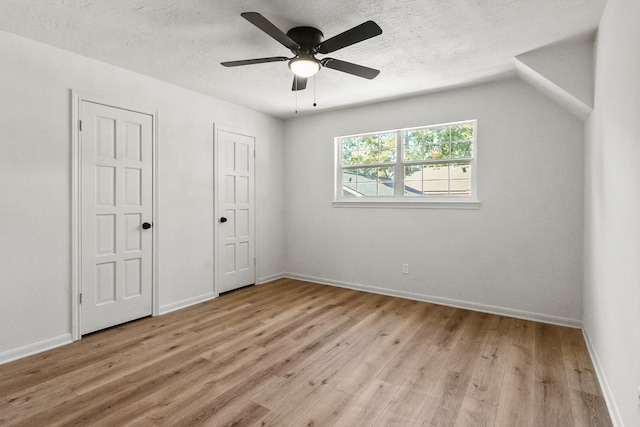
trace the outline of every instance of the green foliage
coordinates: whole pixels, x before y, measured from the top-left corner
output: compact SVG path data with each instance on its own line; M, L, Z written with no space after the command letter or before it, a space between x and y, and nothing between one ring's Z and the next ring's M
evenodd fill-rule
M406 132L403 143L404 151L404 161L416 161L436 159L449 159L468 158L472 156L473 124L463 124L442 127L410 130Z
M397 156L396 150L397 136L395 132L359 136L342 139L342 153L343 165L363 165L385 163L395 163ZM367 172L365 176L376 177L382 172L384 178L392 178L393 168L373 168L361 169Z

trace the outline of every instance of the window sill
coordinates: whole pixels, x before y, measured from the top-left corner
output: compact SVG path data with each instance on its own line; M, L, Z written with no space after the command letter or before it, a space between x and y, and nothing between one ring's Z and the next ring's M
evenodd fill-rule
M422 200L387 198L384 199L380 198L359 198L356 200L339 199L332 202L332 206L338 208L401 208L410 209L414 208L423 209L452 209L475 210L479 209L481 205L480 201L473 199Z

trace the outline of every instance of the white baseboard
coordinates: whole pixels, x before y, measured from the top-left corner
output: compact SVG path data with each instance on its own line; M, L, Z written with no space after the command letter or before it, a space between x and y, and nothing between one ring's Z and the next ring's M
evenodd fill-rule
M184 308L207 301L208 301L217 297L215 293L211 292L206 294L172 303L159 307L158 315L162 315Z
M421 301L493 314L501 315L528 320L581 329L583 324L581 320L562 317L539 313L531 312L503 307L483 304L467 301L458 300L385 288L380 288L356 283L346 282L291 273L284 273L284 277L341 287L351 289Z
M613 397L612 392L601 364L598 358L597 353L590 338L587 330L583 327L583 334L587 347L590 356L595 369L596 374L611 418L612 423L614 427L621 427L624 425L617 406Z
M268 276L262 277L258 279L257 280L257 284L262 284L286 277L284 273L277 273L279 274L275 274Z
M25 346L0 353L0 365L29 356L49 350L65 345L69 344L73 341L71 333L69 333L34 343Z

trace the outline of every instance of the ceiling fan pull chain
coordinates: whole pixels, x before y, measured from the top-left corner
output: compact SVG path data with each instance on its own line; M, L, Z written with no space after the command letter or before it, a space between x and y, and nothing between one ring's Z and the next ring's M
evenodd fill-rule
M298 91L298 76L296 75L294 75L295 91L295 114L299 113L298 112L298 95L297 97Z
M314 88L314 98L313 107L315 107L317 106L316 101L316 75L314 75L314 80L313 84Z

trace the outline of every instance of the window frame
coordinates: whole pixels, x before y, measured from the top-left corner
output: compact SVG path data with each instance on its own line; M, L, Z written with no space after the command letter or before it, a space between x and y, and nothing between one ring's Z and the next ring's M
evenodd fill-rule
M369 132L342 136L334 138L334 199L332 203L334 207L390 207L413 208L433 208L478 209L481 203L477 198L477 158L478 154L477 133L477 119L382 131ZM408 132L414 130L422 130L463 124L473 124L472 149L472 157L452 159L425 159L404 161L404 135ZM408 196L404 194L405 184L404 170L406 166L432 164L453 164L461 162L469 164L471 169L470 184L470 194L466 195L457 194ZM343 146L342 141L347 138L384 134L387 133L396 133L396 158L394 162L374 163L344 167L343 163ZM386 195L347 197L343 197L343 174L345 170L361 168L376 168L375 167L394 168L394 190L393 195ZM447 181L450 189L451 177Z

